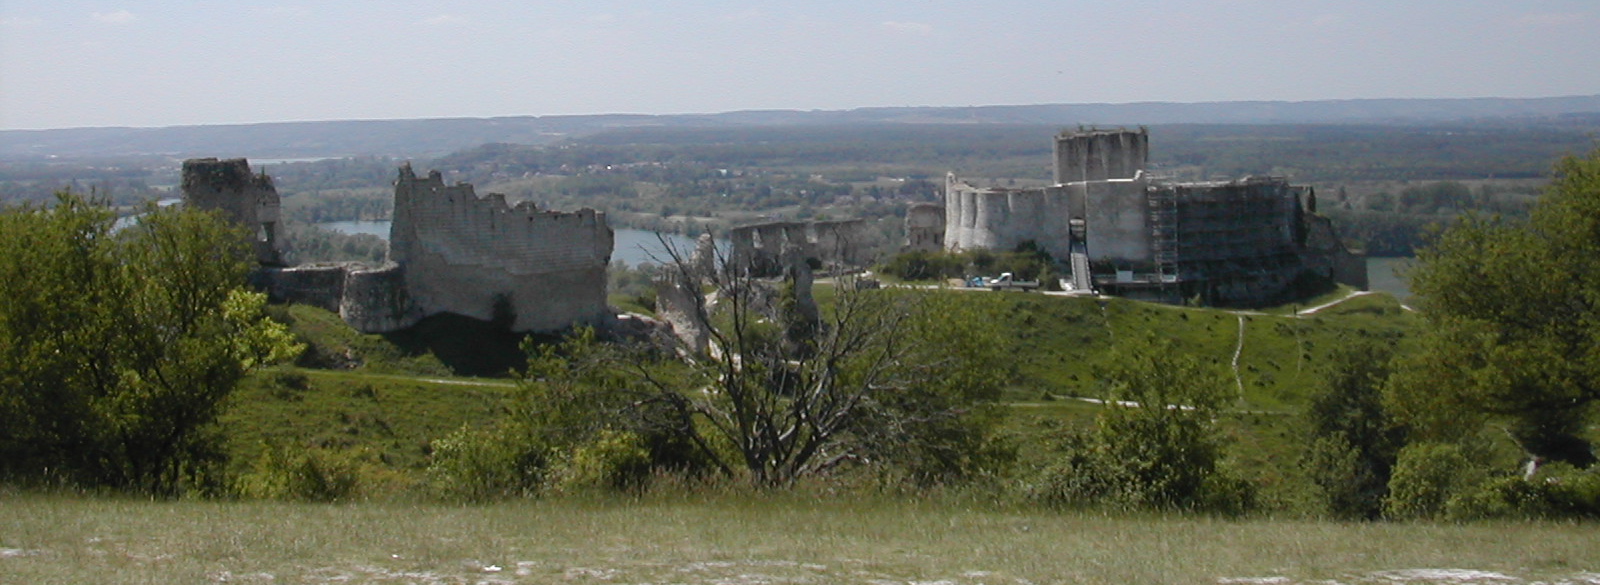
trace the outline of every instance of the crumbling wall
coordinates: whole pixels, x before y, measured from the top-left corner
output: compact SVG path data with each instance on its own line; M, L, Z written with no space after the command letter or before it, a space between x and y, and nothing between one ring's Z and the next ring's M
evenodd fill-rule
M418 179L408 165L401 168L396 184L394 213L390 241L390 260L400 266L405 290L419 315L449 312L484 320L495 319L497 311L508 309L514 314L513 331L553 330L579 323L599 323L607 316L606 271L613 245L613 233L602 214L589 208L570 213L543 211L526 202L511 208L499 193L479 198L469 184L446 185L438 171Z
M702 282L697 278L673 271L666 271L662 277L655 281L656 293L656 316L670 325L674 334L692 355L704 355L709 351L711 343L711 325L704 319L710 308L699 306L704 299L698 289Z
M1134 131L1121 129L1117 130L1091 130L1065 131L1057 136L1054 144L1055 164L1055 183L1060 184L1090 181L1103 181L1117 179L1132 179L1141 171L1145 170L1148 158L1148 135L1145 129Z
M946 213L943 205L931 203L920 203L909 206L904 223L905 240L904 251L938 251L944 249L946 222Z
M182 165L181 188L185 205L198 209L221 211L227 218L248 230L248 240L259 264L269 266L283 266L283 247L278 237L280 214L280 199L270 178L266 174L253 174L247 160L242 158L221 160L214 158L187 159Z
M1306 244L1308 265L1314 266L1337 282L1367 291L1369 284L1365 254L1353 252L1344 246L1331 219L1321 215L1307 214L1306 218L1307 238Z
M778 276L784 271L786 254L797 254L802 258L830 268L856 267L862 264L868 226L861 220L838 221L794 222L775 222L737 227L729 232L730 261L735 266L759 276Z
M348 266L342 263L287 267L271 267L259 269L252 274L251 279L258 289L265 291L272 302L304 304L318 307L334 312L339 312L345 293L345 283Z
M606 300L606 273L614 236L603 215L587 208L571 214L542 211L527 203L510 208L500 194L478 198L469 184L446 186L437 171L419 180L408 165L401 168L395 187L395 211L390 240L390 261L377 268L351 262L283 268L276 233L279 201L269 177L251 174L246 160L191 159L183 164L183 189L186 203L202 209L218 209L236 223L257 228L258 255L263 265L251 275L252 283L278 302L303 303L338 312L349 325L368 334L406 329L429 315L448 312L484 320L500 318L508 310L514 317L510 327L516 331L554 330L580 323L603 323L610 316Z
M379 267L356 265L349 266L344 283L344 291L338 311L344 321L359 331L370 333L396 331L413 326L425 316L420 308L411 299L408 293L404 267L392 262Z

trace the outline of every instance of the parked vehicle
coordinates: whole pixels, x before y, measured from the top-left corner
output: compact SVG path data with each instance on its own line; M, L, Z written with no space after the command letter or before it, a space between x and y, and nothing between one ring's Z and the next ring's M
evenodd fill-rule
M984 285L994 291L1007 290L1017 290L1026 291L1040 288L1040 283L1037 281L1024 281L1015 279L1012 272L1002 273L999 277L986 279L985 278Z

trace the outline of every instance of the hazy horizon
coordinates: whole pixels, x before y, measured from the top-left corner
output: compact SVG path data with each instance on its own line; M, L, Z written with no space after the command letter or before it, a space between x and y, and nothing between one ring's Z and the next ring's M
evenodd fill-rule
M5 0L0 12L0 129L144 127L291 122L613 114L702 114L757 110L846 110L870 107L1165 103L1450 98L1537 98L1599 95L1600 6L1590 0L1538 0L1513 4L1427 0L1404 3L1151 0L1114 6L1080 1L1043 3L1003 0L976 5L949 1L816 2L799 5L693 0L668 6L626 1L522 3L489 0L383 3L366 0L319 5L249 0L212 6L73 0Z

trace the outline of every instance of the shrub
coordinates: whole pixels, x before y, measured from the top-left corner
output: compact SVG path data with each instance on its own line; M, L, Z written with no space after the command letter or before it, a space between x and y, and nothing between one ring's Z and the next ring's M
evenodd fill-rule
M525 433L509 432L505 429L475 429L465 426L447 436L432 442L432 459L428 472L433 491L441 497L470 501L483 501L536 494L543 481L548 465L548 450L528 439Z
M1476 486L1481 480L1473 465L1463 453L1458 445L1450 443L1419 443L1407 446L1400 451L1388 489L1389 493L1383 504L1385 517L1401 519L1431 519L1441 517L1450 499Z
M1600 518L1600 473L1593 469L1579 470L1565 464L1550 464L1531 478L1507 477L1490 480L1476 489L1450 500L1445 507L1445 517L1455 520L1510 518Z
M1375 519L1381 515L1398 451L1404 440L1401 430L1393 422L1382 401L1382 389L1389 376L1389 347L1380 344L1349 340L1333 352L1308 400L1300 421L1306 430L1307 447L1299 463L1318 489L1324 512L1339 519ZM1292 329L1280 324L1281 332Z
M329 502L349 499L355 495L361 484L360 465L354 456L320 449L291 449L269 445L258 460L253 471L241 478L238 491L241 495L257 498L302 501Z
M560 467L558 483L562 489L569 490L591 488L598 488L628 491L640 489L649 481L653 469L651 453L640 436L630 432L606 429L598 432L593 440L570 450Z
M1239 513L1254 503L1253 488L1220 466L1223 444L1214 427L1213 417L1225 393L1226 384L1216 367L1172 352L1170 346L1151 341L1145 345L1118 348L1118 354L1104 375L1112 387L1111 397L1092 431L1065 436L1062 445L1063 458L1044 472L1032 494L1046 504L1074 506L1094 505L1136 509L1175 509Z

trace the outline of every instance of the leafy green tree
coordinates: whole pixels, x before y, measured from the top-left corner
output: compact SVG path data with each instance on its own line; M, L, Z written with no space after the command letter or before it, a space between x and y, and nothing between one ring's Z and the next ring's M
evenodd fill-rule
M150 207L135 225L117 232L110 211L77 195L63 192L53 208L18 208L0 215L0 297L8 299L0 308L0 463L8 474L26 477L53 475L72 481L166 495L207 479L208 465L220 458L213 422L237 382L254 366L291 356L298 348L285 328L263 317L265 296L243 288L250 253L241 234L214 213Z
M1063 458L1046 472L1035 494L1046 502L1059 505L1102 505L1139 509L1174 509L1240 511L1249 506L1253 496L1251 488L1219 467L1224 447L1212 421L1229 394L1230 383L1219 367L1173 351L1169 343L1146 339L1122 342L1100 376L1109 383L1108 400L1091 432L1070 434L1063 441Z
M1430 439L1447 440L1485 419L1503 421L1512 437L1530 454L1587 468L1597 460L1583 432L1600 394L1600 153L1600 149L1582 158L1570 157L1557 164L1554 180L1525 223L1469 215L1447 229L1433 246L1421 252L1411 286L1430 325L1419 352L1401 371L1390 397L1397 410Z
M1335 517L1347 519L1374 519L1380 516L1395 460L1403 441L1403 433L1390 418L1383 404L1383 388L1389 376L1390 350L1385 346L1359 341L1345 344L1335 351L1318 385L1310 396L1304 416L1308 444L1301 465L1320 489L1325 511Z

